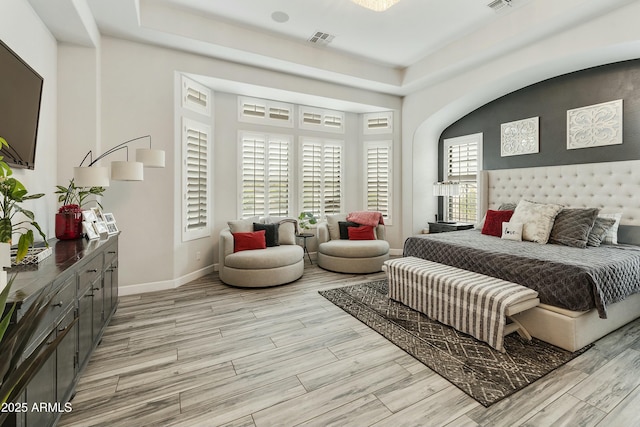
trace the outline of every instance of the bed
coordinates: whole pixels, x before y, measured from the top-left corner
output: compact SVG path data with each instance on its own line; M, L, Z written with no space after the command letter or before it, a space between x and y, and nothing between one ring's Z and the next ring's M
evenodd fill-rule
M533 336L571 351L579 349L640 316L640 207L640 198L634 197L640 190L640 161L616 162L490 171L483 171L479 181L481 210L494 209L505 203L515 203L523 199L539 203L553 203L575 208L595 207L604 213L622 213L618 235L620 245L605 245L583 249L554 244L509 241L481 234L479 230L471 230L411 237L405 242L404 255L418 257L495 277L529 287L539 292L541 304L537 307L520 314L517 318Z

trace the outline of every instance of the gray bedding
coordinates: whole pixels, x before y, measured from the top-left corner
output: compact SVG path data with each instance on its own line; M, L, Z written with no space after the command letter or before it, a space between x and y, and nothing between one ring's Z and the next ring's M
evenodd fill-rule
M405 241L404 256L414 256L472 271L523 285L537 291L542 303L577 311L584 311L597 308L600 318L606 318L606 306L617 302L632 294L640 292L640 247L624 245L605 245L583 249L551 244L511 241L481 234L479 230L468 230L411 237Z

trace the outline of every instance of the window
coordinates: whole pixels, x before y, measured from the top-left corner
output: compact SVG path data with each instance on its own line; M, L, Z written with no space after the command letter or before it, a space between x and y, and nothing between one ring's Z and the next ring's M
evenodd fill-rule
M301 210L311 212L318 217L322 217L327 214L340 213L342 207L343 173L342 142L306 138L302 138L300 149L300 167L301 171L300 194L300 201L299 205Z
M261 216L291 216L291 137L246 132L240 134L240 151L239 158L241 162L240 171L240 211L242 217Z
M293 127L293 105L269 100L254 98L242 97L238 97L238 121L272 126Z
M367 135L372 134L389 134L393 132L393 113L390 111L386 112L380 112L363 114L363 134Z
M184 200L183 211L183 240L187 240L210 236L210 211L209 207L210 193L209 170L209 150L211 134L211 127L195 120L183 118L182 129L183 163L183 196Z
M477 176L481 166L482 133L444 140L444 181L460 182L459 195L446 197L444 205L446 218L451 221L471 223L477 222L478 202L477 187Z
M299 106L299 125L300 129L313 130L336 133L344 133L345 114L342 112L322 109L305 106Z
M183 108L203 115L210 116L211 112L210 99L211 95L211 91L207 88L190 79L185 76L181 76L182 92L182 106Z
M369 141L364 143L364 165L365 177L364 181L366 186L365 203L366 210L381 212L387 225L391 225L391 185L392 141Z

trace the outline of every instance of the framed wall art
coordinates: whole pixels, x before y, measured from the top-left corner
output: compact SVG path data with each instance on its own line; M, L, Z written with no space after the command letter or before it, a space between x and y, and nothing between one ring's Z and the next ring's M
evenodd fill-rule
M535 153L539 153L539 116L501 124L501 157L512 156Z
M622 144L623 124L623 99L603 103L574 109L567 111L567 150L585 148Z

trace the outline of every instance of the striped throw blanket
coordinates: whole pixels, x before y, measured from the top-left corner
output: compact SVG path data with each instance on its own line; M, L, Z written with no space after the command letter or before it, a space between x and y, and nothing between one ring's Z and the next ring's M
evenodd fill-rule
M389 285L389 297L425 314L429 317L485 342L500 351L504 351L503 340L507 306L536 297L538 292L517 284L477 273L414 257L403 257L386 262Z

